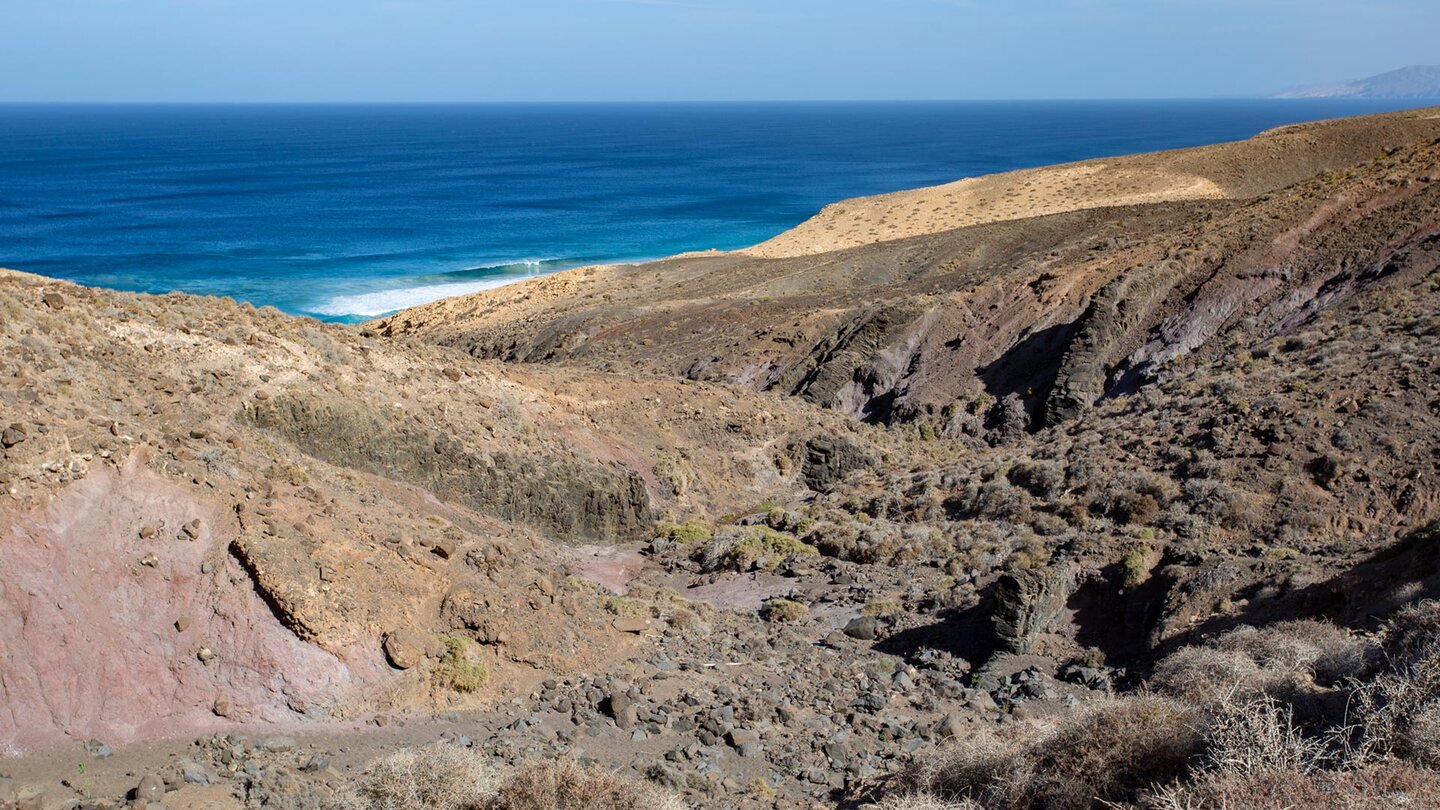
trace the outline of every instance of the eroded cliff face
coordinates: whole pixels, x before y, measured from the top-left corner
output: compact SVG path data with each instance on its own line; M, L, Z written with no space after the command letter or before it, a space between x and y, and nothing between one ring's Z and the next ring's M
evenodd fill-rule
M432 671L446 652L441 636L461 638L501 691L543 672L562 674L600 666L633 644L596 605L602 590L578 577L570 547L646 540L663 516L742 512L763 500L806 491L807 466L790 462L794 447L825 437L877 451L884 437L867 435L840 415L702 384L534 369L514 373L441 348L387 344L360 333L216 300L114 294L9 272L0 275L0 404L5 424L0 450L0 688L5 696L0 746L27 748L68 737L102 736L115 744L258 720L299 727L383 711L481 701L439 686Z
M245 415L259 427L286 438L308 454L331 463L413 483L446 500L464 504L478 512L534 528L544 536L576 542L614 543L640 539L651 529L655 518L642 477L634 470L566 456L563 451L531 453L504 448L467 448L459 438L377 409L374 405L339 393L325 395L303 390L287 390L249 406Z
M118 467L101 467L60 491L50 503L27 510L6 509L0 551L0 746L24 748L53 740L57 734L121 740L183 734L229 722L260 720L281 723L335 716L382 664L371 650L351 649L333 653L302 641L281 624L228 551L241 529L226 504L157 474L137 454Z

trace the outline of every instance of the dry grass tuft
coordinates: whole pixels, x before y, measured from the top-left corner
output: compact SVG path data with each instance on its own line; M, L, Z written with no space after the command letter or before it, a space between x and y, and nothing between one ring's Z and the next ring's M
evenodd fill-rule
M1289 697L1312 690L1314 684L1333 685L1366 673L1375 657L1374 645L1333 625L1314 621L1285 621L1263 628L1241 627L1205 645L1182 648L1157 665L1148 684L1153 691L1203 707L1229 700L1236 696L1263 694Z
M878 803L865 805L865 810L983 810L983 806L971 800L946 801L924 795L910 795L887 798Z
M1153 786L1170 782L1185 774L1201 749L1195 712L1184 705L1162 697L1146 695L1100 701L1081 708L1052 726L1036 728L1030 736L1001 737L983 732L951 744L901 778L903 795L922 795L948 802L970 801L986 808L1049 808L1059 810L1091 808L1098 802L1126 802Z
M685 810L685 804L677 797L649 784L627 780L595 767L586 767L569 760L555 760L527 765L505 780L488 810Z
M681 799L647 782L629 780L595 767L585 767L567 759L533 763L501 778L479 754L451 745L437 745L424 748L403 749L374 762L357 786L356 793L345 806L347 810L687 810Z
M1205 728L1205 762L1209 769L1248 776L1279 771L1308 774L1320 769L1332 759L1323 740L1305 736L1295 723L1292 708L1268 695L1238 697L1220 704L1212 713Z
M1287 770L1270 770L1249 775L1223 771L1202 774L1194 782L1161 790L1141 804L1148 810L1209 810L1217 808L1339 808L1346 810L1385 810L1440 807L1440 780L1434 772L1395 760L1351 770L1306 772Z
M357 786L358 800L352 804L359 810L472 810L483 807L494 794L499 781L487 762L470 750L451 745L436 745L428 747L403 749L374 762Z

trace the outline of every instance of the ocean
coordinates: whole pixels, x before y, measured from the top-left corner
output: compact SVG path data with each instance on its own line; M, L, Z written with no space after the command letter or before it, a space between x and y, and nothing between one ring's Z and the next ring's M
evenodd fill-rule
M798 223L833 201L1050 163L1235 140L1287 123L1413 107L1417 103L1325 100L1243 101L364 105L0 105L0 266L118 289L222 295L328 320L357 321L429 301L584 264L648 259L691 250L740 248L762 241Z

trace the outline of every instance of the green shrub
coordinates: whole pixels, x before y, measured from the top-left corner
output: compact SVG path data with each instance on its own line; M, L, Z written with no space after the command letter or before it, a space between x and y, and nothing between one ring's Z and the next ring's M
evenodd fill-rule
M1136 546L1127 551L1121 562L1124 587L1132 589L1139 586L1149 579L1150 574L1149 561L1152 550L1145 546Z
M713 537L713 531L709 524L698 520L692 520L679 524L671 523L663 524L657 528L656 537L670 540L678 544L684 545L707 542Z
M761 617L768 621L774 623L789 623L798 621L806 617L809 613L809 608L802 603L782 598L772 598L764 603L760 610Z
M462 637L446 635L440 638L446 649L435 670L436 677L442 685L455 691L467 693L478 691L488 679L488 672L484 665L470 660L468 654L470 643Z
M744 535L726 552L724 560L727 568L742 571L754 569L773 570L786 559L793 556L818 555L818 550L792 536L764 526L752 526L746 528Z

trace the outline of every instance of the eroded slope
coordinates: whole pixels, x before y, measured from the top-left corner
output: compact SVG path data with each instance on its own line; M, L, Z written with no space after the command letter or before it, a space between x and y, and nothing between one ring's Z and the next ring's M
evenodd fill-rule
M599 594L573 577L554 543L612 544L649 537L656 520L673 513L720 514L805 488L805 443L855 432L844 420L807 407L692 383L540 369L514 373L435 347L397 345L226 301L111 293L9 272L0 275L0 431L0 689L4 694L0 745L30 745L70 734L124 741L234 721L299 722L360 716L368 711L457 699L426 678L443 632L457 635L502 691L535 671L559 673L594 666L627 646L595 607Z

